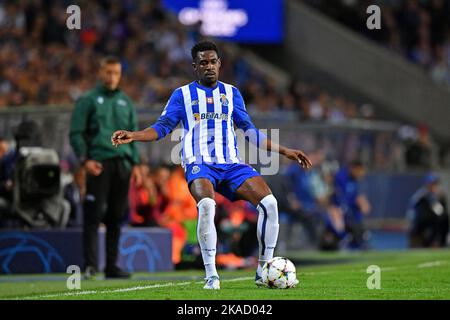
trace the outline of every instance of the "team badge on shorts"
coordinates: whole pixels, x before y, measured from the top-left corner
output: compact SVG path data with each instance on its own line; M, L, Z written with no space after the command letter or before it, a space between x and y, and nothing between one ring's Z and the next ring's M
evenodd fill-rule
M193 173L191 174L196 174L200 171L200 167L199 166L195 166L193 167L191 172Z

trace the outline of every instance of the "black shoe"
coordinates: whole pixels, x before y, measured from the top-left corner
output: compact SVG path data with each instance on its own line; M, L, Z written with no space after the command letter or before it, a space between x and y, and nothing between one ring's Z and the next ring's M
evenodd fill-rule
M96 278L96 271L95 267L91 266L87 266L85 270L84 277L84 279L89 280L95 280Z
M117 267L112 267L114 268L106 268L105 271L105 278L125 279L127 279L131 277L131 274L125 271L124 271Z

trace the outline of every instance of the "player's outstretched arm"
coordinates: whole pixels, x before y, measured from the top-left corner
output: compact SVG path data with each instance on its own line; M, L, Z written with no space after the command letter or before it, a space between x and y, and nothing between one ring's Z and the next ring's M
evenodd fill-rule
M273 142L269 139L265 139L263 143L263 147L268 150L271 151L275 151L291 160L297 161L304 169L309 169L312 167L312 163L305 153L301 150L291 149Z
M111 137L111 141L113 145L117 147L118 145L130 143L134 141L150 141L148 142L154 141L158 139L158 134L154 128L150 127L140 131L131 131L121 130L115 131Z
M244 100L238 89L234 90L235 96L233 114L236 126L241 129L247 134L246 138L252 143L261 148L271 151L277 152L292 160L297 161L304 169L309 169L313 166L309 159L301 150L291 149L278 144L274 143L264 135L254 126L246 109ZM259 142L262 141L262 144Z

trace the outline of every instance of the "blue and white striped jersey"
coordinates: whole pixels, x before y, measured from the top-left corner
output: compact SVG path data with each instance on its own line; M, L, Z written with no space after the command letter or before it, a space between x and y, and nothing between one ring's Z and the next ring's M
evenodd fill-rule
M182 147L181 156L183 165L194 163L213 163L220 164L241 163L238 150L234 125L244 131L246 139L257 145L266 138L253 124L246 110L244 101L238 89L231 85L218 81L217 87L211 88L205 87L195 81L174 91L160 117L152 127L158 132L158 140L171 133L181 120L184 131L182 138Z

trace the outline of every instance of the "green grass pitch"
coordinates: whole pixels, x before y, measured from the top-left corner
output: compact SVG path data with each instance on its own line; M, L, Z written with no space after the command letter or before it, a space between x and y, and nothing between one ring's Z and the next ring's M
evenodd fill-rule
M67 274L39 275L0 275L0 299L134 299L183 300L210 299L229 300L327 299L339 300L360 299L450 299L450 250L415 250L413 251L353 252L329 253L297 252L284 255L295 262L300 283L296 288L285 290L258 288L253 283L254 270L220 271L221 280L221 290L212 292L203 290L203 271L178 271L159 273L134 273L132 280L81 280L81 290L68 290L66 286ZM378 265L381 269L381 289L368 290L366 283L369 275L366 268L371 265Z

